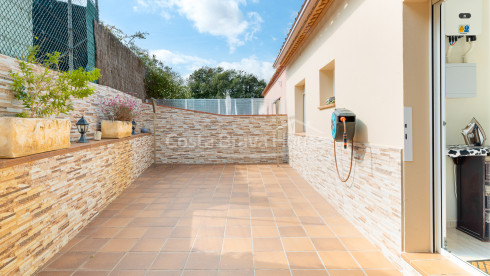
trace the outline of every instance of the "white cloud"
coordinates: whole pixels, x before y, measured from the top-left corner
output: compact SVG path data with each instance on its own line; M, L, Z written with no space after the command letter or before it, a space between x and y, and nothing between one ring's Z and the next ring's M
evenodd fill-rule
M242 70L248 73L251 73L268 82L274 73L273 65L272 62L260 61L257 57L253 55L247 58L244 58L237 62L217 62L211 59L206 59L195 56L186 55L181 53L171 51L164 49L150 51L150 54L154 55L165 64L171 67L187 77L194 71L204 66L215 67L221 66L225 69L231 69Z
M263 20L257 12L251 12L244 14L240 8L247 4L247 0L150 0L137 0L133 7L134 11L141 12L149 12L158 13L166 19L171 19L172 13L176 12L193 22L195 28L201 33L205 33L220 37L226 38L230 51L233 52L237 47L242 46L245 42L255 38L255 33L259 31ZM250 1L255 2L258 0L251 0Z
M180 67L185 69L186 71L191 72L204 66L211 66L216 63L215 61L202 58L195 56L191 56L183 54L176 52L172 52L168 50L164 49L156 50L150 52L151 55L155 55L155 57L171 67Z
M258 77L264 79L267 83L273 75L274 71L272 62L260 61L256 56L252 56L248 58L245 58L238 62L222 62L217 65L227 69L231 69L242 70L248 73L252 73Z

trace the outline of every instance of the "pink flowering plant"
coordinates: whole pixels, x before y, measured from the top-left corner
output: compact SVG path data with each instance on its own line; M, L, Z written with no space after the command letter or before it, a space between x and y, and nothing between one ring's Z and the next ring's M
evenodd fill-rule
M101 102L102 109L105 115L110 119L118 121L132 121L140 115L141 111L141 101L126 96L118 95L111 98L106 98Z

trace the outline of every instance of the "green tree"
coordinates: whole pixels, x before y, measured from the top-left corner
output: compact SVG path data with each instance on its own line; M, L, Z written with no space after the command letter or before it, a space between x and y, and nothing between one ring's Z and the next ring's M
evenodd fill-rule
M220 67L213 68L209 67L202 67L191 74L188 80L189 91L192 98L201 99L218 99L226 97L226 92L229 91L232 98L258 98L262 97L261 94L267 85L265 81L258 78L252 74L232 69L226 70Z

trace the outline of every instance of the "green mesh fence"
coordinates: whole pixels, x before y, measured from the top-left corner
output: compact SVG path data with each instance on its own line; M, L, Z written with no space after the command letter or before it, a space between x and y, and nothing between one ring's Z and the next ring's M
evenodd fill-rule
M39 58L43 58L46 53L60 52L62 55L61 70L76 69L82 67L88 70L95 68L95 59L94 20L98 20L97 0L0 0L0 53L15 58L21 58L25 56L29 46L38 45L40 49Z

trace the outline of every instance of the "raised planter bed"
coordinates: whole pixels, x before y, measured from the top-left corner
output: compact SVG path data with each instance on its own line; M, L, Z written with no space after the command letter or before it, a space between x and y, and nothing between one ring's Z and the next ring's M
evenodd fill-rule
M118 121L102 120L101 123L102 138L105 139L116 139L123 138L131 136L132 130L132 126L131 122L123 121Z
M21 157L44 152L62 149L70 147L70 134L71 124L69 120L65 119L50 119L30 118L0 117L0 158L14 158Z

